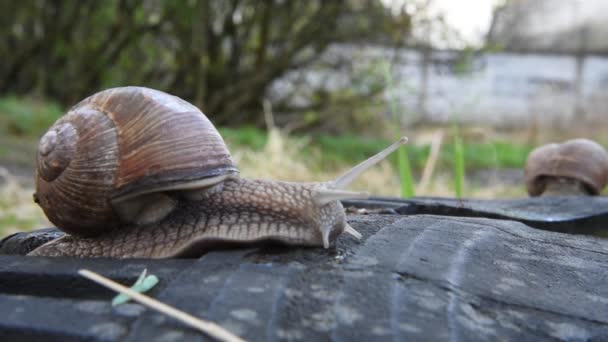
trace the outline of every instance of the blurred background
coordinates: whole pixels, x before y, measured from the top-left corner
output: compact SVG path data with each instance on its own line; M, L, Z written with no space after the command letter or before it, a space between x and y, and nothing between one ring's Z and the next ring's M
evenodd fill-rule
M109 87L129 85L146 86L169 92L195 104L218 126L245 176L300 181L329 180L404 134L410 137L410 144L386 162L367 172L352 188L390 196L433 196L498 198L526 196L522 169L530 149L540 144L575 137L588 137L606 146L608 95L608 23L608 2L601 0L317 0L297 1L275 0L185 0L181 1L143 0L25 0L0 2L0 196L0 235L49 225L32 200L35 155L38 138L68 108L89 95Z

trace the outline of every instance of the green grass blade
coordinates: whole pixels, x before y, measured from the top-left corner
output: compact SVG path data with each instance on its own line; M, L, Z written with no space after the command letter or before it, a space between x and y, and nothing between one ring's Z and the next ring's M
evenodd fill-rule
M400 178L401 186L401 196L405 198L415 196L415 191L413 179L407 151L407 146L403 146L397 151L398 155L398 166Z
M398 156L398 163L399 175L401 186L401 196L405 198L415 196L414 182L409 161L408 154L406 146L402 146L397 152ZM389 101L389 106L396 129L395 135L398 140L403 134L401 131L401 123L398 107L397 99L390 98ZM383 68L386 85L386 90L390 92L394 89L394 85L391 72L391 68L389 63L384 63Z
M146 276L146 269L140 275L137 280L131 288L133 290L140 293L144 293L154 287L159 281L157 276L153 275ZM128 295L122 294L118 294L120 295L115 296L112 302L112 306L119 305L125 303L131 299Z
M454 141L454 171L455 179L454 188L455 196L462 199L464 186L465 168L464 152L463 143L461 137L457 134L455 134Z

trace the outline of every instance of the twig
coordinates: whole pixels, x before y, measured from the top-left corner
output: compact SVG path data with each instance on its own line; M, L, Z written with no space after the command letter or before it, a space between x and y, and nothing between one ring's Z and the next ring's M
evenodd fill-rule
M424 168L417 192L425 191L428 187L432 178L433 173L439 156L440 148L442 143L443 137L443 131L439 130L433 136L431 144L431 148L430 153Z
M170 306L145 295L139 293L111 280L91 271L82 269L77 272L83 276L95 282L120 293L126 294L134 300L144 305L180 321L194 328L199 330L220 341L233 342L244 342L246 341L231 333L215 323L202 320L187 313Z
M277 129L276 128L274 120L274 116L271 103L267 98L263 98L263 107L264 117L268 132L273 131L271 130Z

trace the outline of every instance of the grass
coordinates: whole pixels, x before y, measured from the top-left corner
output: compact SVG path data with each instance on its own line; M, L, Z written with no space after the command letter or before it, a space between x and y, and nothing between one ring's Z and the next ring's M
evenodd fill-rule
M397 152L398 166L401 189L401 197L411 197L415 196L415 188L408 153L408 146L401 146ZM390 109L392 119L393 118L395 130L395 140L399 139L402 134L401 116L397 99L394 97L388 100L388 106ZM391 66L389 63L382 63L386 88L390 93L396 91L392 75Z
M36 137L42 135L51 124L57 120L64 112L58 104L33 98L21 98L9 96L0 98L0 132L7 135L20 136L29 136Z
M376 153L393 142L387 139L369 138L353 135L332 136L328 135L318 135L309 137L299 136L290 136L288 143L296 141L304 145L298 154L316 159L315 164L323 165L323 169L330 170L357 163ZM456 144L454 140L443 145L439 157L439 169L453 170L457 162L454 155L456 149L461 149L463 156L466 156L466 170L501 168L521 168L525 163L527 156L534 147L524 144L515 144L502 141L480 142L467 142L462 140ZM247 148L257 152L263 150L268 141L268 135L263 131L252 128L238 129L230 129L224 128L219 130L229 145L238 148ZM410 140L408 148L408 160L415 174L420 172L430 153L430 146L426 144L422 145L416 144L415 134ZM390 159L393 165L397 166L397 158L394 154ZM460 148L454 145L461 144Z
M30 184L26 185L21 183L5 169L0 167L0 237L20 231L50 226L41 209L33 202L32 198L33 190Z
M463 197L464 186L465 176L465 158L463 144L462 139L458 132L458 128L455 124L454 133L453 159L454 179L454 189L455 197L459 198Z

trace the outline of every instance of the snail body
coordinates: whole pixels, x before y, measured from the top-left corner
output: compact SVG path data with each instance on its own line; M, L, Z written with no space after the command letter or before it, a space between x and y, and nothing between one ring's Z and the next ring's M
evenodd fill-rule
M56 122L42 138L39 147L35 198L51 222L69 234L40 246L29 254L41 256L116 257L139 257L158 258L196 256L219 244L271 242L293 245L328 247L343 231L359 238L360 234L347 224L341 199L366 197L367 194L342 190L363 171L384 158L408 139L403 138L380 153L357 166L335 181L315 183L299 183L268 180L253 180L241 178L229 152L213 125L199 109L178 98L152 89L137 87L125 87L106 90L91 96L75 106Z
M217 244L239 243L244 244L265 241L276 241L284 244L308 246L323 245L323 238L320 230L309 228L325 226L329 227L332 235L328 237L331 242L341 230L339 226L345 226L344 210L337 201L331 205L313 210L314 205L311 195L314 184L238 179L232 179L224 182L222 191L211 192L203 195L200 201L184 200L178 201L177 208L160 223L136 224L127 225L106 234L91 238L81 238L73 236L66 236L41 247L31 254L53 256L72 255L82 257L100 256L117 257L152 257L159 258L189 256L195 256ZM320 222L328 218L332 221Z

